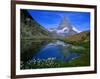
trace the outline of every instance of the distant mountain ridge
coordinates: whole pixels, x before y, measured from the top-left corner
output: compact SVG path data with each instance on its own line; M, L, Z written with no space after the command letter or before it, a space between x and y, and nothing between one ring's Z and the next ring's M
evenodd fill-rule
M51 36L51 33L42 26L33 18L31 16L28 12L27 10L23 9L21 9L21 38L28 38L37 37L35 38L42 37L46 37Z

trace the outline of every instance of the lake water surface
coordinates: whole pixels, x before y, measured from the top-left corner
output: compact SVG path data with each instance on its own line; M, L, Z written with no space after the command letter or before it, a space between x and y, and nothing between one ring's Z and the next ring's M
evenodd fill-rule
M35 55L33 53L33 59L34 59L38 60L37 59L43 60L44 59L53 58L57 60L68 61L69 61L75 58L80 56L81 55L75 52L72 52L67 49L65 49L71 45L69 44L67 44L61 41L57 40L58 41L50 42L46 45L41 48Z
M31 69L44 68L48 68L63 67L69 67L73 66L71 67L78 66L85 66L89 65L89 50L85 50L87 49L82 46L76 46L68 43L62 42L64 41L54 40L21 40L21 69Z

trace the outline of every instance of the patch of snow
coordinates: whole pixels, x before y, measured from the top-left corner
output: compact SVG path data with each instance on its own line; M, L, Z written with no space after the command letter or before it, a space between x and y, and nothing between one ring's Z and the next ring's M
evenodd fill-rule
M77 32L80 33L82 31L80 31L73 26L73 28L72 29Z
M59 33L63 33L68 32L69 29L66 27L60 30L57 30L58 35Z

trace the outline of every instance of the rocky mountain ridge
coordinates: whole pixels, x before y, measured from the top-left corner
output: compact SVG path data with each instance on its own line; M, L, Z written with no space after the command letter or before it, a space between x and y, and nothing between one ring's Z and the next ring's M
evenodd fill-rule
M72 25L66 17L64 16L61 20L59 25L58 28L54 29L56 28L52 28L48 31L52 31L51 32L55 34L53 35L64 36L70 36L75 34L78 33L76 30L74 30Z

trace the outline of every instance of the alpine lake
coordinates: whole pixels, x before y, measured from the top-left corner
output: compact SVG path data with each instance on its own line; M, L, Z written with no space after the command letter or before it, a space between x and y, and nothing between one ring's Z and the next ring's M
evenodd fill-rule
M54 68L69 67L74 67L89 66L90 64L90 53L89 44L88 46L86 42L86 44L82 44L78 45L77 44L73 44L60 40L42 40L44 39L40 40L38 38L38 40L36 39L32 40L34 39L30 40L22 40L21 38L21 46L20 46L21 48L20 53L21 51L21 56L20 69L32 69L47 68Z

